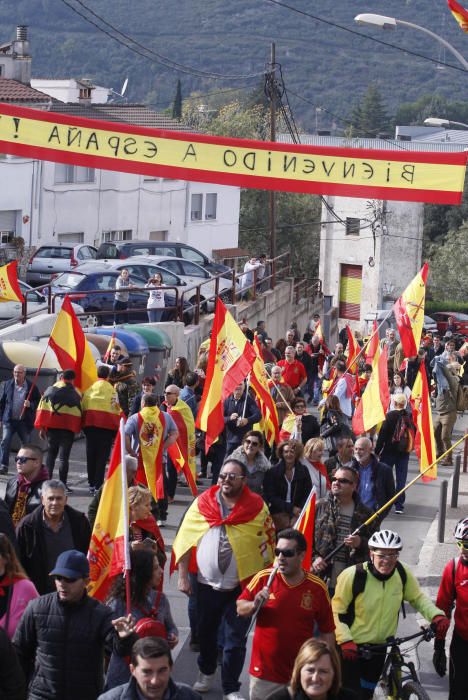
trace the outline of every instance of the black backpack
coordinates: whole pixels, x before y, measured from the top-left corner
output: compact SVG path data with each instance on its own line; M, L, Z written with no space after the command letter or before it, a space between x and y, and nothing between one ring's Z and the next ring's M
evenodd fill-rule
M414 444L414 428L410 416L404 412L398 418L392 438L392 445L399 453L409 453L413 450Z
M349 627L351 627L355 619L355 601L358 595L364 592L367 579L367 572L362 563L357 563L355 574L353 581L352 592L352 598L349 604L347 611L338 615L340 621L347 625ZM404 566L399 562L397 562L396 569L400 576L402 582L403 594L407 579L407 575ZM403 617L406 617L406 613L402 596L401 606Z

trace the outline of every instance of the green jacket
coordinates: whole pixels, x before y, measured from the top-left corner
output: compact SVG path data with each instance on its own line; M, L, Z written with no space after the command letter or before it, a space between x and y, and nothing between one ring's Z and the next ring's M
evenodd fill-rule
M354 641L357 645L366 643L375 644L384 643L388 637L395 635L398 624L398 615L402 600L408 601L429 623L435 616L444 614L421 590L417 580L407 565L403 563L407 576L404 593L401 577L396 569L391 577L385 581L380 581L369 572L367 562L363 565L367 572L366 584L363 592L356 597L355 604L355 618L351 628L339 619L339 613L346 613L352 598L352 588L356 567L352 566L344 570L338 577L334 596L332 600L332 607L336 628L335 632L337 643L342 644L347 641Z

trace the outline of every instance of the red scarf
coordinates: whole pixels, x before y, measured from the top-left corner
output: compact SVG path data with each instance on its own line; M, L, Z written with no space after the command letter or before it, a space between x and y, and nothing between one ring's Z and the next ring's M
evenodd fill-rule
M4 577L0 579L0 597L7 595L6 589L10 586L14 586L17 582L25 578L20 576L14 576L12 579L5 575Z
M198 498L198 508L200 512L207 521L211 527L223 525L240 525L249 522L256 517L263 507L264 503L263 499L258 495L254 493L245 485L239 499L226 518L222 518L218 501L216 495L220 487L216 485L203 492Z
M18 493L29 493L31 489L32 485L40 481L44 481L50 478L47 469L43 464L39 471L36 475L32 480L28 480L23 474L19 474L17 478L18 486Z
M315 461L311 461L310 463L319 471L321 475L323 475L326 480L326 485L328 490L330 490L331 486L331 485L327 469L325 464L321 462Z

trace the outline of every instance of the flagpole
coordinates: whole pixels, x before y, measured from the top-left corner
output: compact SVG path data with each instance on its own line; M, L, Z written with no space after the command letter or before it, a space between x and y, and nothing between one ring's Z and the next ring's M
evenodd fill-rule
M466 434L457 441L445 452L426 468L407 484L373 514L353 532L352 531L351 536L359 535L360 531L365 527L370 524L385 510L396 501L398 497L411 487L417 481L435 466L436 466L438 462L447 456L457 446L466 439L468 439L468 434ZM324 561L328 561L339 551L345 546L343 542L323 558Z
M254 626L259 613L265 602L264 599L253 613L249 626L246 632L246 638L248 637ZM275 563L271 571L268 579L265 587L269 590L270 589L278 570L278 563Z
M270 378L278 392L282 400L286 405L290 412L293 413L293 410L290 405L285 398L278 385L273 378L271 374L270 374L265 365L265 370L269 378Z
M245 398L242 415L242 418L245 418L246 409L250 384L250 380L251 374L250 371L247 377L247 381L245 391Z
M124 545L124 570L126 597L126 605L127 615L131 615L131 584L130 580L131 566L130 556L129 533L128 491L126 464L125 425L124 419L121 417L120 422L119 436L121 441L121 475L122 497L123 523Z
M37 383L37 379L40 371L42 367L47 351L50 347L48 342L37 369L32 382L30 389L26 398L26 401L30 401L31 396L34 389ZM22 419L26 408L23 403L23 406L20 415L20 420Z

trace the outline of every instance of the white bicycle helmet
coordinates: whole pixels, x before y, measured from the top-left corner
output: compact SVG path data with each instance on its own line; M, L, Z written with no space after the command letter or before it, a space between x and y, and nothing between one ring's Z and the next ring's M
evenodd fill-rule
M372 549L392 549L401 550L403 546L403 542L397 532L385 529L384 530L378 531L373 534L368 541L368 547Z
M468 541L468 518L464 518L458 522L456 526L454 531L454 535L455 539L462 541Z

